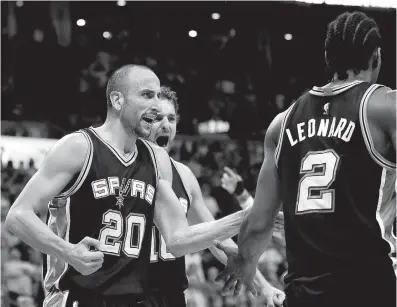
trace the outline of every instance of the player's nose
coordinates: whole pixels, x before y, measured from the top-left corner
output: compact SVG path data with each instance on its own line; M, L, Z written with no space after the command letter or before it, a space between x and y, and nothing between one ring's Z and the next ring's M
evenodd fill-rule
M163 120L162 118L161 128L163 132L170 132L171 126L169 121L167 117L168 116L164 116Z
M152 102L151 109L156 112L158 113L161 112L161 105L160 100L158 95L155 95L152 100Z

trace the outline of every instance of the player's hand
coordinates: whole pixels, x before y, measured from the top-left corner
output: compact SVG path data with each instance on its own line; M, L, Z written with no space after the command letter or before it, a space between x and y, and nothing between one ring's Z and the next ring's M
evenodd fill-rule
M284 229L284 215L282 211L280 211L277 215L276 220L274 226L274 230L277 231L283 231Z
M235 191L238 183L239 182L243 180L241 176L236 173L231 169L228 167L224 167L224 172L221 179L221 185L223 189L224 189L231 194L234 194Z
M225 283L222 289L222 295L224 295L228 292L234 288L234 296L236 297L240 292L243 284L246 286L247 290L251 292L255 297L258 292L255 285L254 280L256 273L256 265L249 262L243 260L238 253L238 248L236 247L224 245L222 242L216 242L215 246L225 252L228 258L226 268L214 279L217 281L223 280Z
M282 291L270 285L266 285L268 286L261 288L260 293L264 300L264 303L266 307L276 307L282 306L283 303L285 299L285 293Z
M88 237L86 237L65 254L66 262L69 263L76 270L83 275L89 275L95 272L102 267L104 259L104 254L100 251L100 244L98 240ZM90 250L90 247L95 247L96 251Z

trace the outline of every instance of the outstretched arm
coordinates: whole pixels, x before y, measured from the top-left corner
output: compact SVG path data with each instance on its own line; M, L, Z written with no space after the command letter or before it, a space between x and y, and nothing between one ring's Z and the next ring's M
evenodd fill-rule
M250 211L244 219L239 235L238 242L239 251L220 243L216 246L220 248L228 255L228 261L227 266L222 273L218 275L217 279L226 281L222 292L226 292L233 287L236 280L235 291L235 296L239 293L243 283L247 286L248 290L255 294L257 293L253 282L255 277L256 267L259 259L265 250L265 248L271 236L274 222L281 205L281 200L279 182L275 157L276 148L281 128L281 123L286 113L280 113L273 121L270 125L267 131L264 144L265 152L265 156L258 179L254 203Z
M228 216L216 221L212 221L192 226L189 227L185 214L172 188L172 171L170 159L167 153L162 149L158 147L154 147L155 149L159 167L160 178L158 183L156 197L156 204L154 216L154 220L172 254L177 257L196 252L213 246L216 239L222 241L237 234L239 230L242 218L245 212L241 210L232 216Z
M281 202L279 180L275 157L275 153L284 113L280 113L273 121L270 125L265 136L264 147L264 153L265 155L258 179L254 203L250 211L244 220L242 224L238 239L239 254L244 261L251 262L256 265L260 257L263 253L268 242L271 237L275 219L281 207Z
M195 225L201 223L214 221L214 218L206 206L204 202L199 184L196 178L189 168L177 161L179 168L181 177L187 188L191 196L191 204L188 213L188 221L190 225ZM263 276L258 269L256 272L255 282L262 291L261 291L270 307L271 305L271 300L278 304L282 303L284 296L283 292L271 286L267 280ZM209 249L214 256L222 263L225 265L227 264L227 257L225 253L212 245ZM222 242L229 246L238 247L230 238ZM241 221L243 219L240 214L235 213L229 216L234 216ZM243 210L247 213L248 213L248 210Z

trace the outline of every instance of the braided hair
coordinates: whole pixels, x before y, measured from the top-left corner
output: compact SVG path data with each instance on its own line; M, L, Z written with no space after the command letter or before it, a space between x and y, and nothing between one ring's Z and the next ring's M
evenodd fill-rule
M325 58L328 71L333 74L337 73L340 80L347 80L347 70L352 69L356 74L363 70L367 70L369 61L373 53L381 45L381 37L379 29L375 21L362 12L345 12L337 17L335 20L328 24L325 46L326 55ZM373 62L373 68L376 68L378 64L378 59Z

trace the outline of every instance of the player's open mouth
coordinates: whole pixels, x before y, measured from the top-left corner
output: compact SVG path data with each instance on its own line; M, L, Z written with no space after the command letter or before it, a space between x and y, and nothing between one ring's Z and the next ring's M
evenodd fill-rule
M166 147L168 145L169 137L170 136L164 135L157 137L156 142L157 145L161 147Z
M148 113L149 114L145 114L142 116L142 120L143 120L148 123L151 124L153 123L157 116L156 114L152 114Z

